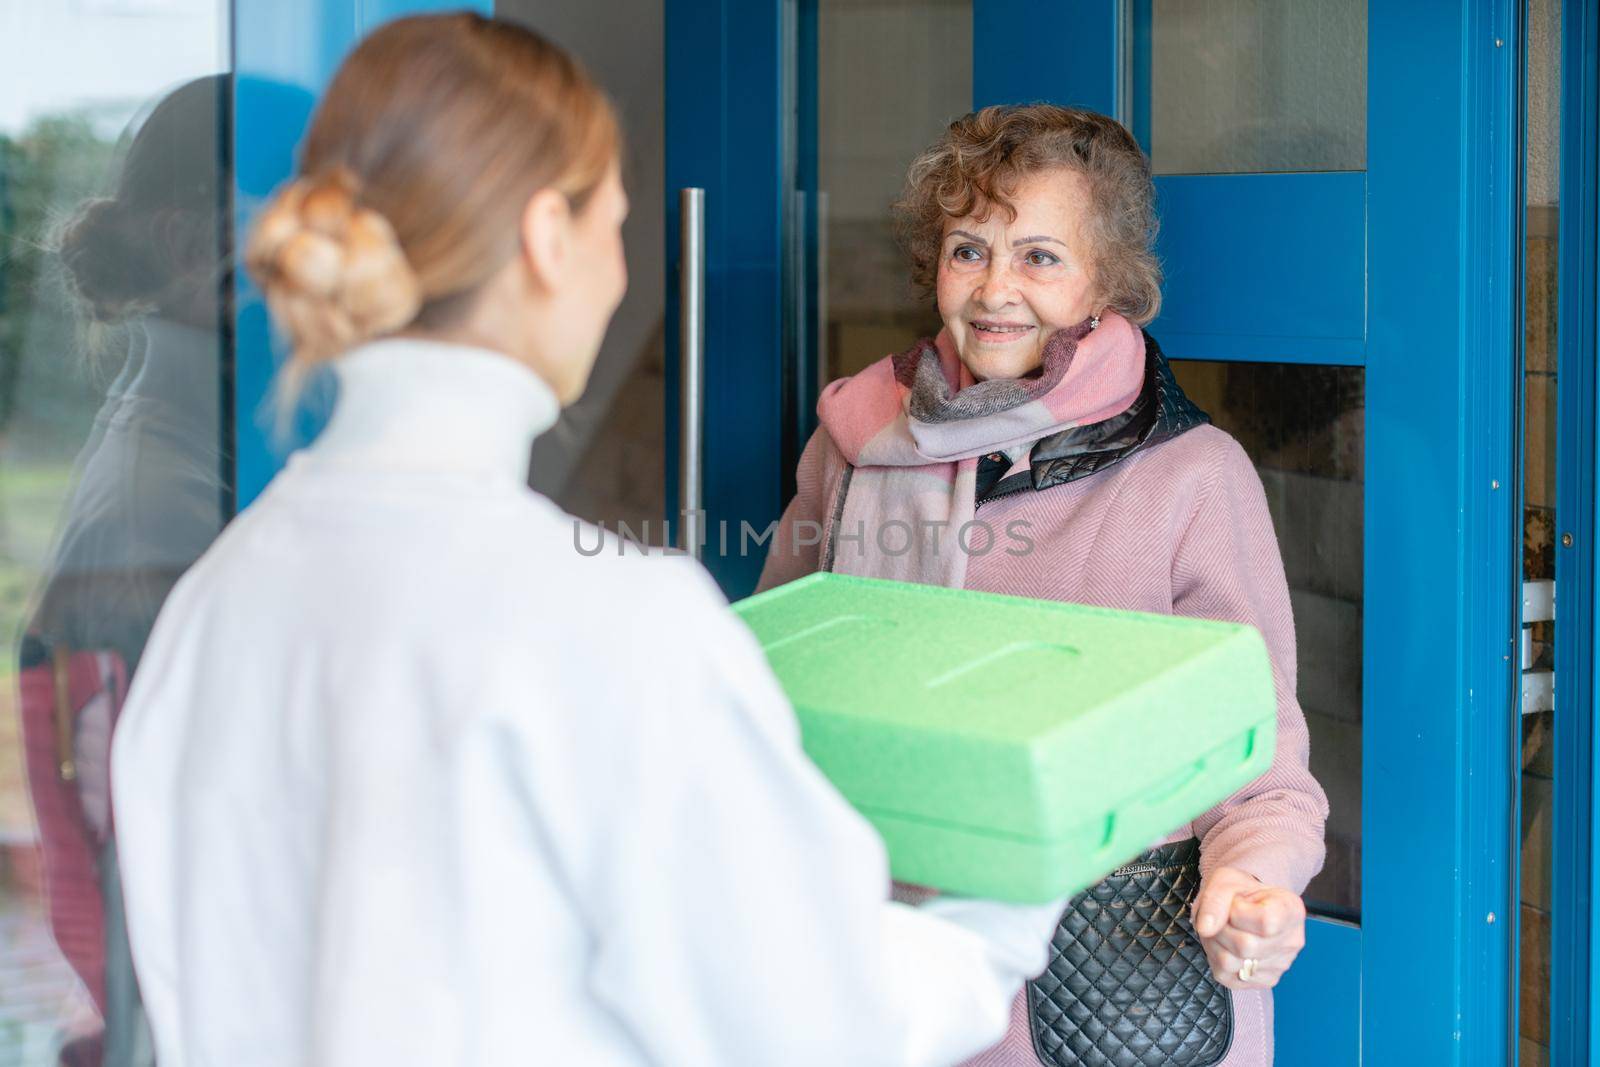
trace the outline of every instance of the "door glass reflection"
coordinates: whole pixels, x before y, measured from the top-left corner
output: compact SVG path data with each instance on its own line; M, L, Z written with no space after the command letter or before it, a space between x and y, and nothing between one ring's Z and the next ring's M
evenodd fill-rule
M629 2L626 33L617 33L616 12L605 5L497 0L495 14L531 27L573 53L613 98L625 132L627 148L623 171L631 208L623 229L629 281L627 294L612 321L585 393L534 446L530 483L569 512L655 544L665 544L665 189L663 0Z
M1148 129L1143 131L1156 174L1208 174L1366 169L1367 0L1319 0L1315 3L1286 3L1281 0L1149 0L1149 24L1138 28L1132 47L1148 51L1150 80L1142 112L1147 113Z
M1237 438L1255 463L1265 489L1288 579L1298 646L1298 696L1310 730L1311 769L1327 793L1330 805L1324 868L1307 890L1307 902L1318 912L1343 918L1359 917L1361 887L1363 532L1364 510L1364 370L1357 368L1280 364L1173 361L1173 369L1182 386L1219 426Z
M824 276L817 281L825 300L819 339L819 363L823 382L856 373L873 362L939 330L940 325L932 300L918 296L909 282L907 261L896 242L889 208L901 192L908 165L958 117L972 110L972 0L821 0L818 6L816 92L818 181Z
M109 734L156 614L173 583L210 543L232 508L223 385L227 379L229 147L228 6L213 0L120 1L70 4L0 3L0 626L10 647L0 663L0 1064L148 1064L150 1049L128 957L117 883L108 791Z

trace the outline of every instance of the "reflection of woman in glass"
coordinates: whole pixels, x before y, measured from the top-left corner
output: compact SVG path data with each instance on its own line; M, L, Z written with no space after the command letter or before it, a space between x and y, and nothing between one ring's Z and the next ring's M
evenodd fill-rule
M1072 904L1048 972L1017 1004L1007 1041L978 1060L987 1067L1100 1064L1256 1067L1272 1060L1270 992L1303 944L1304 908L1299 896L1322 863L1326 799L1307 769L1307 727L1296 697L1295 637L1286 582L1261 484L1244 450L1187 401L1145 325L1157 314L1160 275L1150 248L1155 219L1149 163L1124 127L1096 113L1040 105L985 110L958 120L912 167L900 211L915 279L935 297L945 331L824 390L818 409L822 425L799 462L798 491L774 540L761 584L769 587L819 569L1121 608L1250 623L1262 631L1273 659L1278 702L1278 748L1270 773L1172 835L1164 845ZM916 531L915 538L885 539L890 527ZM1193 897L1194 927L1180 914ZM1119 912L1130 925L1107 928Z
M221 76L193 81L168 96L154 109L130 145L114 197L89 203L63 235L61 254L85 306L97 322L130 321L130 351L96 419L94 435L80 457L78 475L39 619L44 636L63 638L76 648L115 649L132 670L160 605L176 579L205 549L221 527L226 502L221 435L222 212L218 122L226 103L227 81Z
M85 981L105 1018L104 1062L137 1063L148 1055L122 924L109 815L109 734L128 675L137 667L150 627L172 586L221 529L226 505L221 434L221 317L224 305L221 127L230 84L220 75L190 82L159 101L128 145L111 197L87 203L61 231L60 256L89 323L85 335L126 335L129 347L79 457L56 545L21 648L23 707L30 782L44 850L53 929L63 953ZM94 1049L79 1045L68 1056L94 1059Z

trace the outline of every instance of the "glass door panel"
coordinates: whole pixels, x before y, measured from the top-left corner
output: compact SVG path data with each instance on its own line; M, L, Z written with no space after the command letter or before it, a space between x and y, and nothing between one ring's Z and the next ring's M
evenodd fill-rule
M1363 532L1364 504L1364 373L1361 368L1276 364L1179 361L1173 372L1190 397L1212 416L1214 423L1237 439L1256 463L1267 497L1289 584L1298 648L1298 696L1311 734L1310 767L1330 799L1326 863L1305 894L1312 912L1342 919L1358 919L1361 905Z
M225 390L230 381L230 5L212 0L46 4L0 1L0 627L8 650L0 661L0 1064L146 1064L150 1057L126 947L109 822L108 740L118 705L166 593L232 514L231 428Z
M530 484L569 512L651 544L666 544L665 310L666 286L663 0L641 0L628 6L628 33L616 33L616 12L605 5L498 0L494 14L528 25L574 53L611 96L619 112L627 145L624 176L631 207L624 229L629 289L611 324L586 393L533 448Z
M1157 175L1360 170L1366 168L1366 0L1324 0L1315 4L1282 3L1277 0L1138 0L1135 19L1148 22L1147 33L1135 36L1135 47L1148 50L1149 100L1136 110L1136 130L1149 148Z
M1122 58L1129 73L1127 110L1133 130L1153 159L1162 215L1161 254L1167 270L1161 334L1168 353L1189 358L1359 364L1366 358L1366 206L1368 24L1366 0L1342 0L1316 5L1240 0L1195 4L1177 0L1135 0Z
M817 0L816 78L801 80L815 88L817 181L824 237L818 254L824 257L821 356L823 382L855 373L886 354L902 351L918 338L938 333L940 325L932 300L914 292L908 280L908 264L896 241L890 208L901 192L908 164L956 118L972 110L972 0Z
M1557 347L1559 196L1561 6L1558 0L1529 0L1525 13L1524 280L1522 319L1524 390L1522 577L1528 583L1555 582L1556 516ZM1524 698L1521 735L1521 815L1519 929L1520 973L1519 1048L1522 1067L1539 1067L1550 1062L1550 1016L1553 796L1555 772L1555 719L1553 699ZM1527 611L1520 665L1535 694L1544 692L1538 681L1554 678L1554 620L1537 617L1547 612Z

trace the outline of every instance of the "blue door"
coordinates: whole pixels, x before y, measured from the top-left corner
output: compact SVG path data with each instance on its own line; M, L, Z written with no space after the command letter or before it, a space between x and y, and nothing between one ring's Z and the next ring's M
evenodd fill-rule
M1506 1062L1512 1048L1510 966L1515 903L1510 894L1513 669L1507 659L1517 578L1512 315L1515 24L1512 5L1242 4L1200 5L1144 0L1102 7L1105 25L1083 43L1102 57L1062 81L984 58L1001 52L996 39L976 48L980 101L1048 98L1122 114L1152 157L1160 202L1167 302L1152 330L1181 365L1179 378L1251 452L1267 487L1291 585L1300 645L1300 695L1312 732L1312 765L1331 796L1327 867L1307 892L1314 914L1307 949L1278 996L1279 1063ZM979 3L980 28L1022 17L1025 4ZM1485 131L1463 144L1462 128Z
M1266 488L1291 585L1299 642L1300 696L1312 730L1312 766L1331 796L1327 867L1310 888L1310 942L1277 996L1278 1063L1509 1063L1516 1054L1514 784L1517 780L1519 502L1517 283L1521 7L1506 0L1475 0L1459 5L1332 0L1317 4L1132 0L1043 5L1017 0L945 0L921 4L814 1L769 7L790 14L785 54L797 69L785 206L790 225L788 331L767 357L796 397L939 328L931 306L907 287L888 212L910 159L955 116L984 104L1043 101L1094 108L1123 119L1151 155L1157 176L1166 303L1152 327L1188 392L1253 455ZM803 400L792 417L800 440L809 429Z

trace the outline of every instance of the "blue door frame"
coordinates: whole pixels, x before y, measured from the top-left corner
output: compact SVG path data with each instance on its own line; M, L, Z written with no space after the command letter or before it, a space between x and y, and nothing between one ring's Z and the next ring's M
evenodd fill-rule
M1558 463L1556 577L1561 609L1556 629L1556 687L1551 966L1551 1063L1600 1063L1600 989L1591 972L1600 931L1595 912L1600 810L1593 786L1600 733L1593 728L1599 709L1593 669L1598 644L1596 622L1597 451L1600 445L1594 422L1600 409L1596 309L1600 299L1600 73L1600 11L1588 0L1565 0L1562 17L1561 128L1557 414Z
M1314 921L1307 949L1279 992L1279 1064L1370 1063L1503 1064L1515 1056L1515 765L1519 463L1516 429L1515 251L1519 242L1518 6L1510 0L1470 0L1463 4L1412 2L1368 5L1368 169L1351 173L1159 178L1168 301L1154 329L1175 357L1359 365L1366 375L1366 463L1362 913L1360 927ZM1046 6L1019 0L975 0L975 103L1045 100L1095 108L1148 128L1127 89L1148 77L1149 59L1122 36L1149 14L1146 0ZM1073 63L1020 63L1007 42L1023 24L1032 40L1073 41ZM1239 294L1250 294L1251 335L1237 327Z

